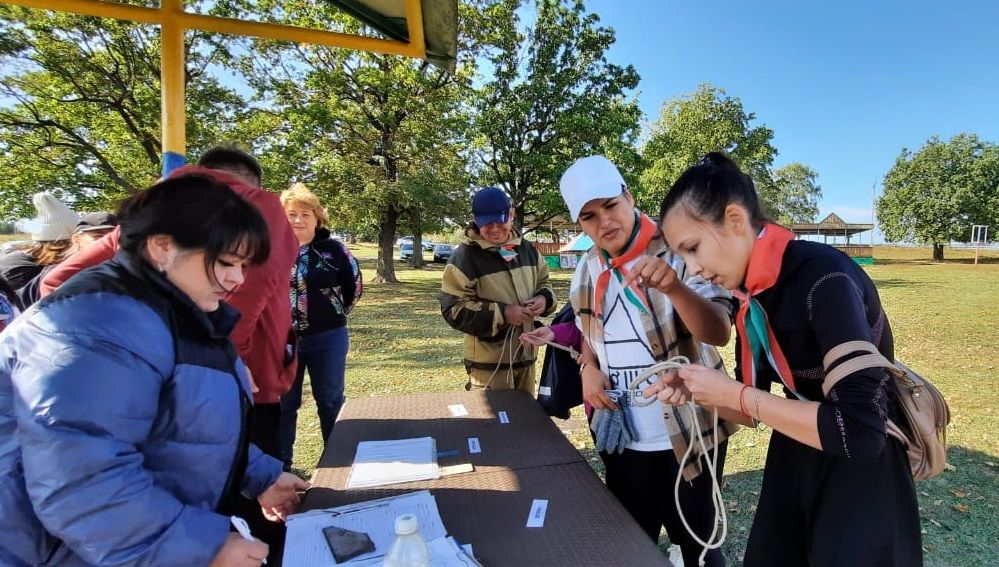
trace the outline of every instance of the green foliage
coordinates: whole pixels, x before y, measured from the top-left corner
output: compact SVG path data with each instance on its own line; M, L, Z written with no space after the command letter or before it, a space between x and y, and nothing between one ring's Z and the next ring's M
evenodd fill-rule
M785 225L814 221L819 211L818 202L821 197L821 188L817 182L818 173L806 165L796 162L772 171L772 183L757 187L766 212L769 217Z
M480 184L501 186L510 194L517 210L517 222L521 223L530 214L539 222L566 211L558 189L558 181L563 171L577 158L603 152L630 172L637 159L634 148L640 112L632 93L639 83L639 75L632 66L620 66L607 61L606 52L616 39L612 29L599 26L599 19L595 14L587 13L581 1L537 0L536 21L528 29L522 29L517 17L518 0L507 0L494 6L496 17L506 20L495 40L497 48L487 57L494 75L485 83L475 104L475 147Z
M417 233L442 228L458 202L463 201L469 183L462 151L462 135L468 124L461 101L468 94L472 48L465 50L454 75L417 60L342 49L253 39L235 61L257 93L257 133L255 137L271 186L284 187L294 181L305 181L329 206L332 224L361 233L376 232L382 245L377 271L382 280L395 281L391 247L401 223ZM251 11L269 21L355 33L362 31L357 23L326 4L292 5L274 0L250 3L239 1L218 4L215 10L230 15ZM464 5L461 18L476 18L477 12Z
M640 206L647 211L658 211L660 203L668 190L684 170L695 163L705 154L712 151L723 151L739 163L743 170L750 174L760 189L773 187L770 169L777 152L772 143L773 131L764 125L752 126L756 114L746 112L740 99L726 95L725 90L703 83L692 93L672 98L663 105L659 119L652 126L650 136L641 149L645 165L637 192Z
M916 153L904 148L884 180L884 194L876 203L878 221L888 241L913 241L924 244L934 244L936 260L943 260L942 245L952 240L968 241L972 224L987 224L994 227L999 221L999 146L983 141L973 134L961 133L945 142L934 136Z
M52 191L81 210L112 208L119 199L153 182L160 174L160 44L158 28L123 21L85 17L0 5L0 134L0 166L5 174L0 180L0 214L7 216L31 215L30 194L42 190ZM216 53L206 50L202 34L187 35L187 138L190 147L200 148L222 138L242 105L239 97L206 74L206 67L215 61Z

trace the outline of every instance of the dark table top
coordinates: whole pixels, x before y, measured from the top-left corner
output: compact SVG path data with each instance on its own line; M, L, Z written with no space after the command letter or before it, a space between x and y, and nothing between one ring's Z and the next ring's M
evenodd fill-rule
M459 542L472 544L477 559L488 567L504 565L664 565L667 560L599 479L575 448L528 394L518 391L477 391L352 399L345 404L313 478L313 487L305 498L304 509L326 508L427 489L435 496L445 527ZM439 452L457 450L457 455L438 459L441 466L471 463L476 470L432 480L363 489L344 489L359 441L411 438L433 436ZM543 528L525 528L533 499L548 499L548 510ZM468 410L468 417L453 417L447 406L460 403ZM478 437L482 453L469 454L469 437ZM505 410L510 423L501 423L497 414Z

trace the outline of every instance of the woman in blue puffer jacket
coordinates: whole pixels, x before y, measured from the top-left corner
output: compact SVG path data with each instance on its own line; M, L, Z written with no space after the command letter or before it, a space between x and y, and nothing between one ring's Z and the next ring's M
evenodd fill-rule
M229 503L239 494L258 499L268 519L281 520L299 503L295 490L309 487L247 441L247 421L252 400L250 377L228 339L239 313L220 300L242 282L243 267L265 260L270 250L267 227L257 210L225 186L207 178L191 176L164 181L126 201L121 208L120 252L111 260L81 273L16 320L0 337L0 484L0 565L198 565L227 566L260 565L267 553L267 545L230 533Z

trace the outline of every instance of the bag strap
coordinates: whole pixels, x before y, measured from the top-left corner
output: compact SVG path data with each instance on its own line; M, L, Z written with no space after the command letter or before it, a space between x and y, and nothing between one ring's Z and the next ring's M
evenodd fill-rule
M823 359L823 367L828 370L833 363L844 356L859 351L871 354L880 354L880 351L871 343L867 341L856 340L844 342L838 345L829 350Z
M830 371L826 373L822 385L823 394L827 397L831 389L843 378L855 372L870 368L876 368L880 367L889 369L893 368L893 364L880 354L867 354L852 358L838 365Z

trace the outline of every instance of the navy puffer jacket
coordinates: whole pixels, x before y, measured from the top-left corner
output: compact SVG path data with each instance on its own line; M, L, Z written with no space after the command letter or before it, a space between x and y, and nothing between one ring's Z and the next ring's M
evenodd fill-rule
M279 477L282 465L247 442L247 417L252 398L245 368L227 338L239 315L225 303L215 313L206 313L143 261L121 251L114 259L81 273L15 321L0 337L0 518L0 565L208 565L230 532L226 505L236 493L255 498Z

